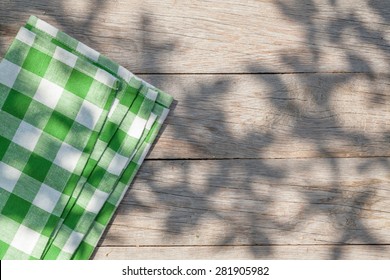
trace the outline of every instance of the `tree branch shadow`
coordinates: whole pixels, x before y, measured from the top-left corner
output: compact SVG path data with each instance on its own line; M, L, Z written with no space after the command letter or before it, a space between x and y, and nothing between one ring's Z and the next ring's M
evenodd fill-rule
M275 252L272 246L299 233L305 241L301 245L311 239L309 245L331 244L326 258L335 259L345 258L346 245L358 244L377 245L374 250L385 250L385 240L366 224L365 212L377 196L375 185L389 186L387 181L365 181L356 187L343 180L343 160L333 146L335 141L356 147L360 154L377 153L375 146L379 139L387 139L389 133L383 130L383 135L371 135L362 130L347 128L339 119L331 102L338 87L351 82L355 72L371 82L373 97L371 106L383 102L382 98L387 92L375 85L376 74L369 61L355 51L349 50L343 41L343 32L351 28L358 31L355 39L362 41L382 53L385 58L389 57L389 45L385 40L381 30L369 29L352 13L329 19L323 26L318 26L314 19L319 9L313 1L287 3L286 1L275 1L277 8L292 20L301 24L306 35L306 44L311 56L309 64L302 61L300 56L282 53L276 54L281 64L298 73L319 69L318 64L322 54L321 46L324 40L337 44L343 50L349 64L349 71L342 73L296 74L296 83L302 86L312 83L312 79L318 80L318 91L307 92L314 105L309 111L302 102L297 101L277 70L255 62L247 65L247 73L260 73L252 77L260 84L267 86L272 94L266 98L273 110L288 117L291 128L289 136L311 145L316 151L315 157L321 158L324 165L311 167L329 170L331 185L326 187L309 183L296 192L301 196L302 206L293 214L286 212L287 221L273 213L278 200L278 194L289 193L284 182L296 172L296 167L285 165L283 159L274 163L265 156L280 136L276 131L260 131L255 129L244 134L237 134L231 131L227 109L218 100L231 100L228 94L233 87L233 82L223 75L216 75L205 83L199 82L189 90L185 84L166 75L146 75L150 82L160 87L175 82L177 90L186 92L179 101L180 111L168 120L170 132L175 138L187 142L192 149L209 156L195 160L174 157L170 161L146 160L146 166L135 179L136 184L148 189L146 193L153 196L153 202L143 202L136 190L131 190L122 203L122 215L131 216L135 213L154 213L163 211L162 229L156 225L156 230L161 232L161 241L166 246L190 246L189 242L202 246L213 246L212 252L216 253L224 250L225 246L238 245L247 245L253 258L272 258ZM387 158L362 158L359 165L351 167L362 174L376 169L389 170ZM160 47L153 45L154 55L141 58L146 69L159 63L159 52L174 51L175 43L168 48L164 42ZM238 158L232 158L218 149L215 142L230 148L236 144L237 154L249 147L257 146L252 159L246 155ZM335 236L329 236L318 228L313 232L305 232L309 222L325 217ZM386 11L390 10L388 4L378 4L382 17L389 23ZM153 21L143 18L142 29L152 28ZM221 228L208 229L206 223L214 223ZM189 122L197 122L197 129L185 124ZM150 245L139 240L140 244L127 244L133 246ZM321 38L324 30L328 32L329 38ZM148 38L143 43L142 48L148 49ZM164 72L162 66L156 68L155 73ZM117 235L106 236L114 242ZM337 1L331 1L331 5L337 6ZM169 172L173 172L169 178L164 178ZM273 75L262 75L261 73L276 73ZM371 1L373 9L379 9ZM264 98L260 92L258 98ZM152 205L157 205L157 209L153 209ZM322 117L325 110L327 117Z
M231 129L231 118L222 100L237 101L230 94L235 84L227 75L217 75L199 82L189 89L187 84L164 73L161 57L174 53L179 43L150 33L156 27L150 15L154 12L146 11L140 18L138 29L142 30L140 46L144 51L136 59L141 61L142 77L152 84L162 88L174 82L177 91L186 92L174 104L171 112L156 142L160 141L165 130L169 130L175 141L186 142L191 149L204 156L187 158L171 157L146 160L98 246L115 243L124 246L150 246L147 242L139 244L125 244L121 236L131 236L130 240L136 240L133 235L144 233L120 222L147 214L152 215L161 242L168 246L196 245L213 247L213 254L231 245L246 245L252 258L272 258L275 253L272 246L299 235L310 245L328 244L329 240L333 240L326 258L345 259L345 245L359 244L376 245L377 250L386 250L381 244L389 243L366 224L365 212L377 197L378 184L388 190L388 180L364 181L355 186L355 181L344 180L342 147L334 147L334 143L343 143L356 148L355 159L364 154L351 169L361 174L372 174L373 170L389 170L388 158L379 157L365 158L369 154L378 155L378 142L388 143L390 131L372 134L360 129L351 128L342 123L332 101L338 89L348 83L354 82L355 73L370 82L369 105L375 108L383 105L387 96L387 88L380 88L376 83L373 64L362 54L350 48L344 37L349 36L381 54L390 67L390 44L386 39L385 30L390 22L390 5L385 1L366 1L372 13L387 24L383 27L367 26L354 11L337 13L339 1L333 0L328 2L335 10L335 15L317 24L316 17L321 8L315 1L289 1L279 0L274 2L279 12L292 21L300 25L305 35L304 42L310 57L304 61L300 55L283 52L273 54L281 65L293 70L295 83L302 87L317 81L318 91L312 89L304 95L312 101L312 108L308 111L307 104L297 99L286 81L277 69L255 61L246 65L247 73L259 73L251 76L259 86L269 88L270 95L266 96L260 91L257 96L275 112L288 118L290 127L288 136L314 147L315 153L313 157L321 159L321 167L316 160L309 168L297 160L297 166L290 166L291 161L280 159L269 159L268 153L282 136L278 132L278 122L270 122L271 129L266 130L254 125L254 129L243 134ZM70 34L77 28L92 29L97 13L104 13L104 1L97 0L95 9L80 23L67 18L65 11L42 8L49 2L40 0L42 6L27 2L27 8L54 18L59 22L59 28ZM319 62L323 55L323 43L335 45L342 50L348 66L346 73L321 73ZM325 187L319 183L309 183L314 178L302 178L300 186L289 186L286 182L298 172L306 168L310 170L317 168L329 171L329 184ZM278 209L278 201L283 205L290 205L281 199L293 189L302 204L294 213L289 213L289 209ZM313 232L305 232L311 222L324 218L335 236L328 236L318 228ZM16 18L20 8L8 1L6 9L14 12L0 20L1 31L9 35L7 21ZM86 31L81 39L99 50L99 39L91 38ZM244 103L237 102L237 109L243 111L241 118L235 119L238 125L246 123ZM119 39L114 43L125 51L131 48ZM131 70L131 61L117 61ZM145 194L135 189L135 185L145 188ZM151 200L140 197L140 193L152 196ZM4 41L0 41L0 53L4 52ZM219 227L215 228L208 227L209 221ZM195 128L187 123L197 123ZM283 213L274 213L275 208Z

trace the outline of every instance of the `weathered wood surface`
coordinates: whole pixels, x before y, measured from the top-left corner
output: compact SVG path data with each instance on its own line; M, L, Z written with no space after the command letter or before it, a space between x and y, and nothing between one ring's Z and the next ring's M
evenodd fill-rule
M390 246L386 245L379 246L377 245L334 245L328 246L324 245L314 246L301 245L299 246L212 246L199 246L194 249L193 247L100 247L96 252L95 259L107 260L140 259L200 259L216 259L220 260L229 259L253 259L254 253L259 254L264 254L266 258L271 260L288 259L301 259L310 260L327 259L331 260L337 258L350 259L354 260L385 259L389 259Z
M204 245L220 246L247 245L330 244L390 244L390 217L389 160L385 158L363 159L359 158L327 159L283 159L253 160L149 161L145 163L131 190L123 200L107 235L102 241L102 246L125 245L129 246L160 245Z
M389 24L390 18L390 1L373 1L357 0L335 1L310 0L302 1L274 0L261 0L237 1L233 0L195 1L189 0L151 1L124 0L110 1L90 0L82 1L46 0L36 1L16 0L8 1L1 1L0 17L2 53L24 20L33 13L52 23L128 67L136 72L151 73L192 73L305 72L389 72L390 34Z
M100 259L255 259L390 259L390 227L390 110L390 1L348 0L344 1L298 0L199 1L183 0L160 1L42 0L0 0L0 53L1 57L20 27L32 13L49 22L120 63L173 95L176 103L162 134L120 206L94 257Z
M284 158L307 157L349 157L390 156L390 75L382 75L372 76L364 74L289 74L283 75L150 75L143 77L171 93L179 103L168 118L165 130L151 153L150 158Z
M390 259L390 219L389 158L331 158L324 159L220 160L202 160L148 161L142 168L132 189L124 199L108 231L96 252L96 259L134 259L195 259L210 258L233 259L237 258L248 259L255 258L278 259Z

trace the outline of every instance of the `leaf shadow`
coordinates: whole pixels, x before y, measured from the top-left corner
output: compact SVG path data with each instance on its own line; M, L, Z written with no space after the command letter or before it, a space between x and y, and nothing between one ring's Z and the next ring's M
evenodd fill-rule
M321 8L316 1L291 1L277 0L274 4L278 11L293 22L299 24L304 34L305 47L310 58L303 59L301 55L282 52L273 54L279 63L294 73L294 82L302 88L312 85L304 97L312 101L312 110L308 110L307 103L301 102L279 70L256 61L246 64L247 71L261 88L269 88L269 96L259 91L256 96L281 117L288 120L290 128L287 136L280 133L283 120L270 121L270 129L257 128L244 133L231 127L246 125L244 102L233 105L242 112L233 122L229 111L236 100L230 95L235 86L232 77L227 74L215 75L205 78L200 74L196 83L165 74L161 57L174 54L179 43L153 33L153 12L146 9L137 26L142 31L139 45L142 50L136 60L141 61L139 74L152 84L162 88L174 82L176 90L186 94L175 93L180 99L176 100L171 113L159 134L157 141L175 141L185 143L191 157L187 158L167 152L167 157L153 157L146 159L98 246L120 245L126 247L161 245L147 243L155 241L164 242L164 246L196 246L209 248L211 255L223 252L227 246L245 246L253 258L274 258L276 248L284 239L291 240L300 235L305 241L297 245L310 245L330 244L325 258L342 259L347 257L347 245L376 245L374 250L384 250L385 240L367 224L367 212L378 197L380 188L388 189L388 181L366 180L355 186L355 180L344 180L344 157L350 157L343 147L335 147L333 143L341 143L354 148L353 158L361 158L349 168L370 178L374 170L389 170L388 158L378 156L378 143L382 143L387 149L390 130L384 130L376 134L371 134L362 129L349 128L342 123L332 102L339 88L346 84L355 82L356 74L370 83L368 104L374 109L384 104L387 97L387 87L381 88L376 83L375 65L361 53L351 48L344 36L349 36L381 54L386 65L390 66L390 44L387 40L385 29L390 22L390 5L385 1L366 1L373 15L377 15L387 24L383 28L367 26L353 10L338 14L319 23L315 20ZM282 137L290 137L310 146L314 151L309 157L321 158L321 165L316 160L309 168L297 160L297 166L290 166L288 159L274 159L268 155ZM63 30L71 35L75 30L92 28L97 14L104 12L104 1L96 0L96 9L81 23L70 18L61 10L61 1L55 1L59 8L41 8L49 2L40 0L40 5L28 2L26 9L34 10L56 19ZM335 45L342 50L348 68L340 73L321 72L320 62L324 55L322 46L326 43ZM289 186L287 180L304 169L312 170L317 167L329 172L329 185L324 186L319 183L310 183L312 178L301 178L302 186ZM291 205L280 199L293 188L303 207L290 214L291 209L279 209L278 205ZM12 18L14 22L20 8L8 1L6 10L15 11L0 21L1 33L9 34L7 21ZM128 219L141 219L148 215L153 216L151 230L137 229ZM322 232L323 227L307 232L310 223L324 217L334 236ZM99 50L99 39L85 31L79 39ZM131 47L119 37L114 45L126 51ZM158 232L156 237L145 241L135 235L149 234L153 231ZM132 61L117 61L131 70ZM328 1L337 11L340 1ZM169 132L175 138L166 140L162 135ZM0 53L4 52L4 42L0 36ZM153 144L150 156L159 145ZM375 215L380 210L372 209ZM149 201L144 195L152 197Z

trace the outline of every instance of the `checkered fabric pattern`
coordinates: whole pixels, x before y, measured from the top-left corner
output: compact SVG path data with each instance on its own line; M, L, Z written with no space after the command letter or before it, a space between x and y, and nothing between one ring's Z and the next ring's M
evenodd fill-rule
M154 141L169 111L172 97L140 79L127 70L96 51L32 15L26 25L21 28L0 64L0 259L89 259L106 227Z

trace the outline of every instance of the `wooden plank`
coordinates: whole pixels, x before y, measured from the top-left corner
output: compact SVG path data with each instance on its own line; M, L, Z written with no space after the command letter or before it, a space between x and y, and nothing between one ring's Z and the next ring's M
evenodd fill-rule
M2 2L0 13L1 55L13 36L31 13L35 14L60 28L138 73L193 73L304 72L389 72L390 34L390 1L373 1L357 0L335 1L308 0L302 1L251 0L247 1L222 0L180 1L159 1L155 0L141 1L132 0L102 1L94 0L80 1L44 0L37 1L15 0Z
M149 158L264 158L341 157L390 156L390 90L390 76L386 75L375 76L360 74L293 74L289 75L149 75L144 78L171 93L178 102L168 118L166 127Z
M330 159L283 159L261 160L201 160L149 161L144 164L132 187L117 210L117 214L102 242L101 246L178 246L256 245L317 244L390 244L390 207L389 168L390 160L386 158L352 158Z
M114 259L118 260L157 259L217 259L221 260L238 259L270 259L274 260L283 259L296 259L315 260L342 259L361 260L374 259L372 260L384 259L388 260L390 257L390 245L305 245L293 246L289 245L287 246L223 246L167 247L98 247L93 259L101 260Z

